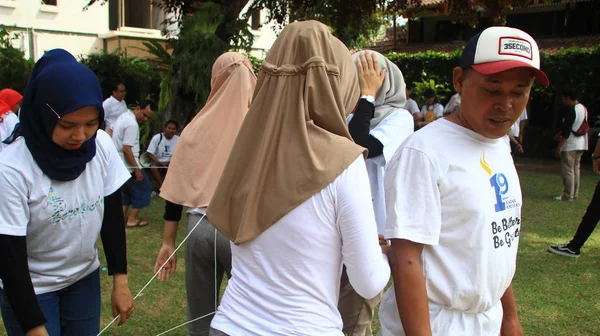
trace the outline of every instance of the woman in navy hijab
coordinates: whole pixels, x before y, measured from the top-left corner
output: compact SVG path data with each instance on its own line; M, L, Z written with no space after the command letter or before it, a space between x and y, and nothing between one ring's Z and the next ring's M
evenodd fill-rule
M78 335L98 335L100 319L100 301L99 262L95 245L97 238L101 236L110 275L115 279L111 298L113 315L120 315L120 325L133 313L134 303L128 286L124 221L119 187L131 177L118 155L110 137L98 127L104 118L100 85L94 73L63 49L56 49L48 52L36 63L26 88L21 107L19 137L0 153L0 188L2 195L0 211L0 309L8 335Z

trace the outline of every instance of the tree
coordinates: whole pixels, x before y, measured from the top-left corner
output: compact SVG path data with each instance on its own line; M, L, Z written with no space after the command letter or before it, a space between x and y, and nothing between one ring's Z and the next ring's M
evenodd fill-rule
M204 103L210 89L210 70L217 57L228 49L249 49L252 44L252 35L248 29L248 14L257 9L266 9L269 13L268 19L283 25L288 21L315 19L327 24L334 34L350 47L360 47L365 35L377 29L386 18L408 12L414 13L431 7L429 0L426 5L420 0L227 0L162 0L157 3L168 12L179 27L178 39L173 42L174 48L167 78L161 84L161 106L165 107L163 119L175 119L183 126L189 121ZM480 11L486 11L488 15L496 20L502 20L508 10L517 5L523 6L531 1L525 0L441 0L435 3L436 10L456 14L457 20L472 23L478 20ZM104 5L108 0L89 0L87 7L98 2ZM248 12L244 15L240 16L244 7L250 3ZM551 0L532 0L536 1L553 1Z

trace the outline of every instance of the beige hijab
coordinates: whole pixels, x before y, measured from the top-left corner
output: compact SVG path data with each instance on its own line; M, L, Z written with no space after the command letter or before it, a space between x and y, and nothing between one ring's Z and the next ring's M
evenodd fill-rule
M162 187L160 196L169 201L190 207L207 207L214 193L237 134L250 105L252 96L256 83L256 78L253 72L251 63L241 54L233 52L229 52L220 56L215 62L212 69L211 91L206 104L184 129L177 144L165 179Z
M379 65L380 70L386 67L387 71L383 83L375 98L375 109L374 118L371 119L370 124L370 129L374 128L393 111L397 109L403 108L406 103L406 97L405 88L406 86L402 72L396 65L380 53L373 51L362 51L368 53L372 53L376 55ZM353 60L356 61L356 60L362 52L353 54Z
M242 243L255 238L292 210L328 185L352 163L365 150L352 141L345 122L346 115L353 110L359 97L358 77L350 53L343 43L329 33L326 26L316 21L295 22L286 27L275 42L262 66L252 104L235 143L216 191L208 208L208 216L216 228L235 243Z

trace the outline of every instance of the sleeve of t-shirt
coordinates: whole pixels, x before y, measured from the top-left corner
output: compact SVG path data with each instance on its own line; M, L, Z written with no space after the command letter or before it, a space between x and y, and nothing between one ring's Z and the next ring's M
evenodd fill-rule
M412 114L419 112L419 109L415 101L413 100L408 100L404 107L407 110Z
M0 234L15 236L26 236L27 226L30 216L28 201L28 191L27 182L23 175L16 170L5 166L0 166L0 189L2 192L2 202L0 202Z
M154 135L151 140L147 149L147 152L152 154L156 156L158 156L158 149L160 138L160 133L155 135Z
M135 124L131 123L127 123L129 124L125 126L123 133L124 132L122 144L125 146L133 146L138 142L139 132L138 133L139 128Z
M107 100L102 103L105 115L105 121L107 125L106 126L110 128L114 127L113 126L112 116L113 112L113 107L111 103L110 105L110 100Z
M385 235L386 239L404 239L427 245L438 245L442 221L441 210L441 200L438 185L439 175L438 170L428 156L420 150L403 147L392 159L388 164L384 180L387 217Z
M107 162L106 171L104 178L104 197L109 196L119 189L131 176L119 155L109 135L103 131L99 130L97 134L97 143L101 150L104 154Z
M435 105L435 113L436 117L443 117L444 107L444 106L440 104L436 104L438 105Z
M525 109L524 109L520 116L519 121L529 120L528 119L527 110Z
M393 112L386 118L379 123L375 128L370 131L370 134L378 140L383 146L383 160L373 160L377 164L385 165L392 157L402 143L414 130L414 123L413 119L405 109L398 109Z
M357 293L367 299L373 298L386 286L390 276L390 269L386 258L381 252L377 237L377 230L365 161L361 155L336 180L336 202L337 224L342 237L342 254L343 262L346 266L348 277L350 282Z

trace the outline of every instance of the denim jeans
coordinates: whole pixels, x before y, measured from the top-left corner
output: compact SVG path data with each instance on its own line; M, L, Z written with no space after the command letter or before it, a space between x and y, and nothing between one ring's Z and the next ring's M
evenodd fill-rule
M95 336L99 333L100 317L100 291L99 270L97 269L82 279L70 286L58 291L37 295L37 300L43 314L47 321L45 326L50 336ZM17 319L12 310L7 297L2 289L0 289L0 309L4 323L8 336L23 336L25 334L19 324Z

